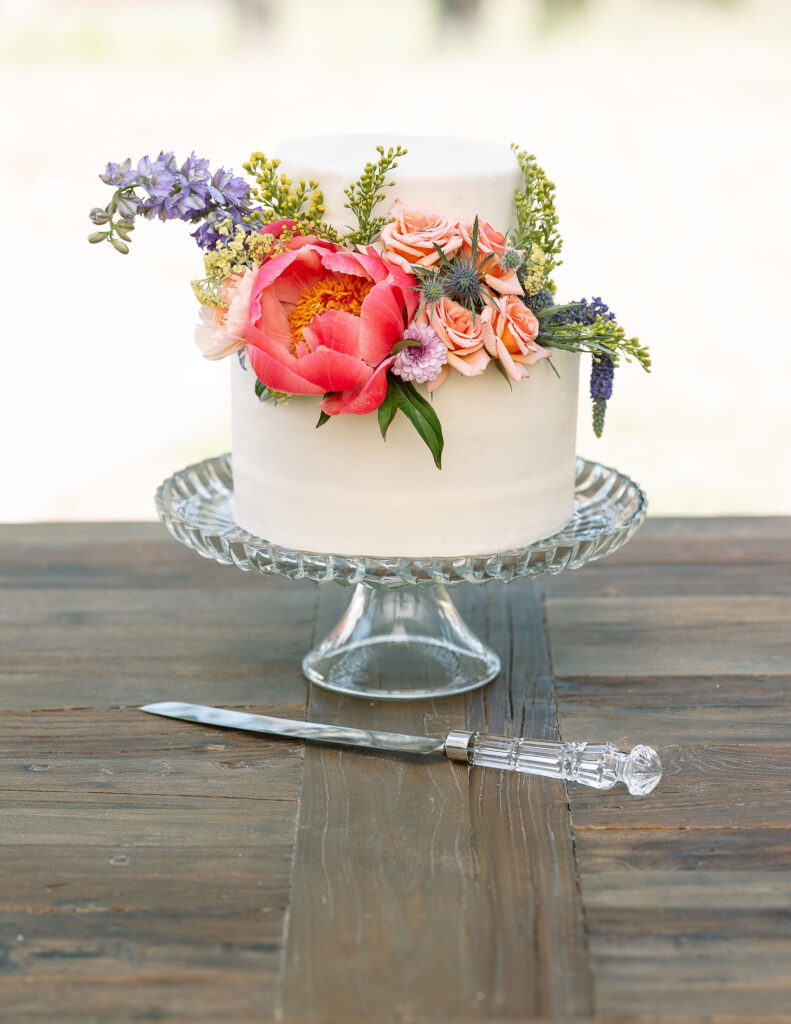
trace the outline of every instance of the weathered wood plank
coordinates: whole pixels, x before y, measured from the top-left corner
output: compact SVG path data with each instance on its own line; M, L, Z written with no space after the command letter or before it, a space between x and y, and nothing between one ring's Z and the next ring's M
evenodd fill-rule
M565 796L562 787L538 780L420 761L310 748L306 753L295 870L299 882L292 901L282 1006L285 1017L380 1017L384 1019L589 1014L590 990ZM310 717L384 728L439 731L464 722L496 729L530 729L534 734L555 735L556 717L538 594L530 585L460 594L467 618L503 656L504 675L482 693L425 704L376 705L314 690L310 704ZM320 628L327 629L339 611L337 599L323 602Z
M266 709L292 717L304 717L306 692L298 662L312 635L314 591L285 581L265 581L207 561L181 548L157 525L13 527L0 530L0 575L4 584L0 622L0 794L0 1019L19 1024L42 1020L88 1022L138 1020L271 1020L290 890L302 745L144 716L134 706L147 700L180 699Z
M78 711L0 712L3 741L0 757L0 792L87 792L148 795L227 796L254 799L296 799L301 773L302 745L242 733L180 723L143 714L135 709ZM288 717L304 715L304 707L293 705L268 711Z
M672 829L622 828L580 829L575 832L575 843L578 858L588 875L621 872L633 880L637 873L644 870L673 870L677 872L751 870L765 876L773 872L791 872L791 833L787 827L772 828Z
M586 676L708 675L791 674L791 648L787 640L791 632L791 600L765 596L733 597L691 597L666 595L655 598L598 598L594 599L548 598L547 605L550 636L556 675L562 678L580 678Z

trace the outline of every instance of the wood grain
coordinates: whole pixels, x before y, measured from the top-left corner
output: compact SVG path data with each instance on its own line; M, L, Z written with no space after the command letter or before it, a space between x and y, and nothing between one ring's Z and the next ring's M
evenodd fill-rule
M581 891L586 915L597 1012L607 1015L648 1012L734 1015L759 1020L791 1007L791 728L788 711L791 694L791 618L789 521L705 521L650 522L635 542L606 562L547 583L549 625L563 738L606 737L626 747L642 740L658 747L666 770L659 789L648 800L631 800L618 791L598 795L576 787L570 795Z
M0 528L0 644L0 793L0 1020L21 1024L31 1021L225 1020L271 1019L291 882L302 745L144 716L134 708L144 700L183 699L264 708L294 717L304 716L306 691L297 660L311 639L314 590L255 578L196 557L153 525Z
M292 900L282 1005L284 1016L398 1019L589 1014L591 1007L590 985L564 789L542 781L436 763L309 748L306 754L294 877L301 879ZM533 735L556 736L557 723L539 593L532 585L456 594L469 622L503 656L503 676L483 692L430 703L378 705L314 690L308 707L311 717L374 727L439 732L464 724L500 731L529 730ZM318 629L328 628L340 612L335 594L323 599Z
M453 591L468 623L503 656L503 676L483 691L438 702L377 704L315 691L310 695L298 668L301 655L335 620L350 592L248 575L198 558L153 524L0 526L0 1020L9 1024L127 1024L134 1020L242 1024L273 1020L595 1021L599 1024L791 1023L791 572L791 519L651 520L622 552L582 570L542 581ZM435 761L325 749L151 718L134 710L139 702L181 699L406 731L441 733L457 725L538 736L653 743L664 757L665 777L656 793L640 801L619 790L602 793Z

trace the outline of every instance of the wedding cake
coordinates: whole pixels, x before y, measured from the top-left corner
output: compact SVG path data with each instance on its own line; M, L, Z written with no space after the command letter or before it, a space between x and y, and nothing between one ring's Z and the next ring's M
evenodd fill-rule
M579 354L590 353L594 428L599 435L619 356L649 365L648 351L627 337L601 299L556 303L553 272L561 260L553 186L532 155L514 146L449 138L402 138L392 145L372 136L329 136L294 140L282 146L275 160L255 151L243 166L253 184L193 154L180 165L172 152L107 166L101 179L116 189L107 207L92 209L93 242L109 241L118 252L127 252L136 217L188 221L204 254L204 276L191 283L201 306L196 342L207 359L231 358L233 513L239 527L280 547L342 555L433 557L493 554L530 544L563 528L573 515Z
M509 385L491 365L478 377L453 374L431 396L444 436L442 468L438 471L409 422L403 416L393 423L384 442L374 416L344 416L316 431L316 401L297 399L286 404L260 401L255 395L250 370L231 362L233 435L234 517L241 527L280 545L311 551L387 556L447 556L490 553L518 547L557 531L570 519L573 509L578 368L578 355L565 352L554 355L555 373L546 359L535 364L525 379ZM408 206L424 204L459 222L483 221L509 228L516 222L513 196L521 178L518 166L507 146L453 139L409 138L389 200ZM376 138L348 137L303 139L283 146L278 155L289 178L320 181L326 205L325 221L342 230L349 222L343 190L376 146Z

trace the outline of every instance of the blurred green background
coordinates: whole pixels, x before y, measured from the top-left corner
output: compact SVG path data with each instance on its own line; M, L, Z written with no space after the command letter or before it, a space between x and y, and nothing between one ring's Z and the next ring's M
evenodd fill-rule
M181 225L140 222L130 257L86 244L88 209L110 197L97 175L107 162L173 148L182 159L191 150L236 170L254 148L270 152L287 136L347 131L455 134L518 143L535 152L557 184L565 262L556 276L561 297L602 295L627 329L651 345L655 365L650 377L631 366L618 373L603 440L591 436L587 400L581 404L579 453L625 470L645 487L655 514L790 513L791 359L786 301L791 229L788 128L791 105L791 5L785 0L240 0L29 0L23 5L0 1L0 83L5 101L0 125L5 335L0 376L3 486L0 512L2 520L153 517L152 492L161 479L188 462L230 447L227 365L203 362L191 338L197 312L188 281L201 274L200 252ZM525 459L541 438L523 438Z

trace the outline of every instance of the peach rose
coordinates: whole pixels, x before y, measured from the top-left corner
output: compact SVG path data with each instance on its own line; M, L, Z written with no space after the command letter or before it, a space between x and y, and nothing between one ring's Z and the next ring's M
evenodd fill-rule
M489 287L500 294L522 295L523 291L515 270L507 270L501 266L500 261L506 247L505 235L495 230L489 223L478 221L477 258L478 262L490 255L495 257L487 261L484 270L484 280ZM464 241L463 251L467 258L471 258L473 224L458 224Z
M423 204L407 206L397 200L388 214L395 219L382 228L381 239L384 246L384 258L401 266L408 272L412 265L432 267L441 259L435 248L436 244L448 257L462 246L462 237L457 224L442 214Z
M437 378L427 384L427 389L432 392L445 380L451 368L455 369L464 376L476 376L484 372L491 359L486 349L495 346L491 323L493 311L489 306L480 313L474 314L459 303L444 297L435 304L429 317L425 309L418 320L430 324L448 350L447 362Z
M520 380L529 376L527 368L550 355L550 351L537 344L535 340L539 332L539 323L531 311L518 297L511 295L504 295L497 302L493 310L492 331L486 338L486 348L492 356L499 359L512 379Z
M234 275L223 280L220 292L220 297L224 305L218 308L201 306L200 313L201 322L195 330L195 340L203 355L208 359L217 360L229 355L245 346L245 325L247 321L255 272L249 269L240 275Z

